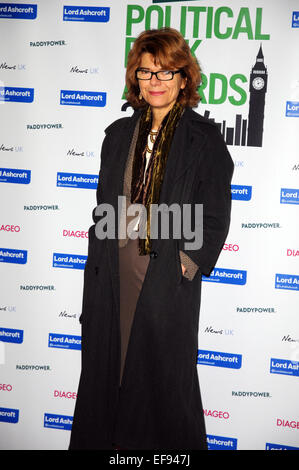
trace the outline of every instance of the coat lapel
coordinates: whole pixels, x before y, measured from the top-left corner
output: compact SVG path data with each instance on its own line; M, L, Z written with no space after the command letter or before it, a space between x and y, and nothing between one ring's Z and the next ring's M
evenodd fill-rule
M200 155L200 151L206 141L206 135L200 130L200 126L198 126L198 120L201 117L194 116L194 112L190 108L186 108L177 128L173 140L167 161L163 184L160 199L160 203L165 203L170 202L171 193L175 187L177 182L185 173Z

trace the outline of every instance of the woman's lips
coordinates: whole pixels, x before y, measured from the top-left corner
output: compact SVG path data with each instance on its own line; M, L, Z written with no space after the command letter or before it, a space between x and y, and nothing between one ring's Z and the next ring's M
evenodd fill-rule
M159 96L165 93L165 91L149 91L149 94L153 96Z

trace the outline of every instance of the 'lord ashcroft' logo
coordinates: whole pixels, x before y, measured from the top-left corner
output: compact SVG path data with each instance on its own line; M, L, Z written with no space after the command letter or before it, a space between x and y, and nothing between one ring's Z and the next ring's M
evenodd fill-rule
M10 263L21 264L26 264L27 262L27 250L23 250L6 248L0 248L0 262Z
M266 443L265 451L266 450L299 450L299 447L287 446L287 445L272 443Z
M5 18L10 19L8 18L21 19L35 19L37 16L37 5L35 4L8 3L7 3L0 3L0 18Z
M48 343L48 347L55 348L72 349L77 350L81 350L81 338L80 336L61 334L53 333L49 333Z
M21 330L6 328L1 328L0 331L0 341L21 344L23 341L23 336L24 332L25 331Z
M66 21L92 22L108 22L110 18L110 7L79 6L72 6L68 5L63 7L63 20Z
M299 11L293 11L292 14L292 27L295 28L299 28Z
M98 175L83 174L73 173L57 172L57 180L56 185L60 187L78 188L85 189L96 189L98 184Z
M83 255L68 254L60 253L53 253L53 267L58 268L79 269L83 270L85 267L87 256Z
M247 201L251 200L252 194L252 188L251 186L237 185L231 185L231 196L233 200L240 200Z
M245 285L247 280L247 272L243 270L228 269L220 268L214 268L209 277L207 277L203 275L202 277L202 281L233 284L241 285Z
M0 422L15 423L17 423L19 420L19 411L18 409L2 408L1 406L0 411Z
M60 90L60 104L63 105L89 106L98 107L106 107L106 92L78 91L80 90Z
M240 369L242 365L242 355L216 351L202 350L198 350L197 364L229 368Z
M287 101L286 104L286 117L299 117L299 101Z
M50 428L67 430L71 430L73 421L73 417L71 416L62 415L46 413L44 415L44 427Z
M208 449L211 450L237 450L237 439L228 437L213 435L207 435L207 439Z
M277 273L275 277L275 288L279 289L298 290L299 290L299 275L289 274L283 274Z
M34 99L34 90L33 88L11 87L5 87L1 86L0 89L0 103L1 101L10 102L17 102L32 103Z
M285 204L299 204L299 189L285 188L281 188L280 199L280 203Z
M21 169L4 168L0 168L0 182L10 183L25 184L29 184L31 180L31 170Z
M285 359L273 358L271 358L270 363L270 373L288 375L297 376L298 378L299 374L299 362Z

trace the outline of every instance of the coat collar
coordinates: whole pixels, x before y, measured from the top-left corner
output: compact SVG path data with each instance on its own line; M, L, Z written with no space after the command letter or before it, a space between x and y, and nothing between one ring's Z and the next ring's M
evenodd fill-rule
M173 140L168 157L164 176L164 180L160 197L161 202L167 202L170 196L170 192L176 183L185 173L189 168L201 155L201 150L206 142L209 130L216 125L213 122L205 118L190 108L186 107L174 135ZM117 155L118 164L115 170L115 177L119 184L115 186L117 194L122 194L123 177L130 147L134 132L142 112L142 110L135 110L132 116L119 119L109 126L106 130L106 134L115 131L115 139L119 139L118 146L118 157Z
M213 122L205 118L193 110L189 107L186 107L184 112L177 127L169 153L164 177L166 181L162 186L166 186L167 181L174 183L182 176L193 163L195 158L199 158L199 154L207 139L207 125L216 127ZM129 135L132 136L136 125L141 115L142 111L138 110L127 120L127 130Z
M174 184L179 180L193 163L196 158L198 158L200 150L204 144L207 138L205 134L201 129L200 121L197 114L189 108L186 108L175 133L167 163L168 165L168 172L165 176Z

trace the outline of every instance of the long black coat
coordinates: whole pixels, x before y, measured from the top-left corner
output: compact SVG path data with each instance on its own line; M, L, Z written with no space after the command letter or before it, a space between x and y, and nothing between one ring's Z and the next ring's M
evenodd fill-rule
M175 132L167 163L159 203L191 203L202 203L204 214L204 232L202 249L185 251L183 239L152 239L152 252L141 292L137 304L128 347L121 387L119 391L120 363L119 291L118 238L99 240L95 235L95 224L89 230L88 256L84 276L83 308L80 320L82 324L82 368L69 449L112 449L113 442L124 448L135 449L206 449L205 427L197 371L198 329L201 289L201 274L209 275L216 263L229 229L231 204L230 186L233 170L233 163L217 126L187 107ZM117 209L118 195L122 195L123 177L131 140L140 111L131 116L120 119L107 128L102 148L97 203L110 203ZM192 282L182 276L179 253L181 249L200 267Z

